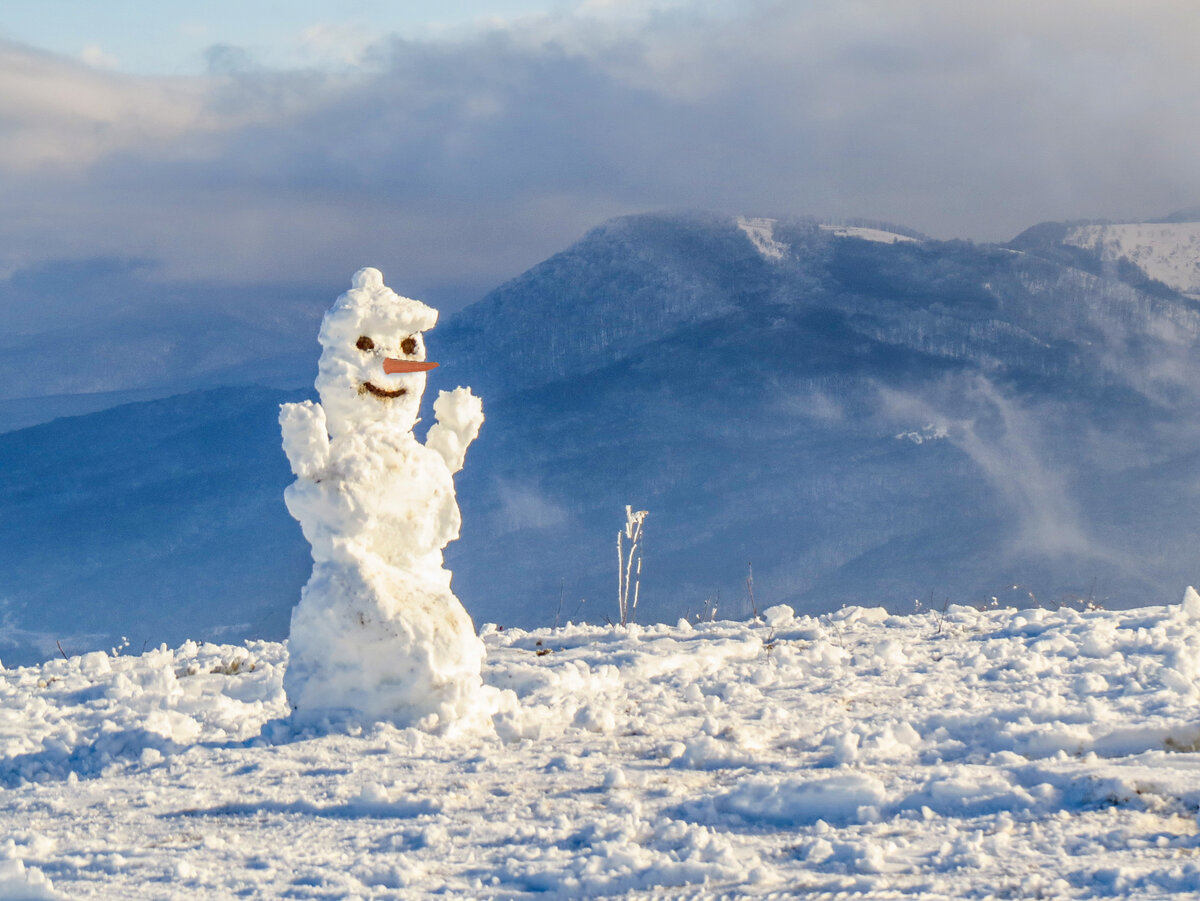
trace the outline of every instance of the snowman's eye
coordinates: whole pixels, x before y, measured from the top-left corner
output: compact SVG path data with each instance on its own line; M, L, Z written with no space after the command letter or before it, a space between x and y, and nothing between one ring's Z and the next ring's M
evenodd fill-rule
M370 337L364 335L359 337L356 343L357 348L362 351L370 351L374 349L375 345L373 341Z
M405 354L410 355L414 354L417 349L417 343L414 337L410 336L402 341L401 345L401 349Z

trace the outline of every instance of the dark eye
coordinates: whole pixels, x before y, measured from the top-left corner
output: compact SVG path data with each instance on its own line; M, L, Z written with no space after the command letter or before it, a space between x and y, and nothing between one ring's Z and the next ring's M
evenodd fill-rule
M362 351L370 351L374 349L375 345L373 341L370 337L363 335L365 336L360 336L356 343L357 348Z
M411 355L415 353L417 349L417 343L414 337L410 336L402 341L401 346L402 351L407 355Z

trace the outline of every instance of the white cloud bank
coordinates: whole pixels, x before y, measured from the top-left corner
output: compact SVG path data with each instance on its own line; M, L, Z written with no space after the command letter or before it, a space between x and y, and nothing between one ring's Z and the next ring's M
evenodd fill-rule
M47 259L110 256L159 260L167 277L259 282L323 282L370 259L410 289L445 304L465 300L551 254L609 215L663 207L714 208L749 214L857 215L903 222L936 236L1003 239L1044 218L1151 216L1196 203L1200 195L1194 148L1200 141L1200 58L1193 52L1194 6L1184 2L1095 0L962 4L953 0L818 0L804 3L719 3L536 17L421 43L387 38L353 44L357 67L337 72L269 70L238 48L213 48L213 74L196 78L125 77L11 44L0 44L0 182L8 213L0 224L0 266L8 270Z

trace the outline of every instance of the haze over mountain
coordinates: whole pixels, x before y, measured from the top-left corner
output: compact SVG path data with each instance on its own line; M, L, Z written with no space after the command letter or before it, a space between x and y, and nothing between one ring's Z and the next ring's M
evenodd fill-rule
M1043 224L1003 246L932 241L909 229L878 223L754 219L690 212L612 220L429 333L430 357L442 361L430 389L470 383L484 399L487 422L458 479L464 537L447 550L457 592L477 620L519 625L615 616L614 545L626 503L648 511L639 617L671 620L718 606L722 614L749 613L748 564L753 565L755 603L819 613L853 601L911 612L916 602L1142 604L1174 599L1194 575L1200 435L1194 372L1200 312L1187 262L1198 226L1189 218L1143 226ZM0 435L0 594L6 663L108 643L281 635L307 572L307 548L281 502L289 476L279 445L274 406L304 392L236 386L118 407ZM315 317L343 286L319 301L298 300L276 343L268 321L206 339L199 323L163 312L162 341L204 342L225 354L185 372L192 388L228 381L271 383L253 364L256 351L281 386L315 374ZM111 384L144 391L184 382L171 362L149 357L149 374ZM27 362L53 350L11 337Z
M217 385L252 384L297 387L312 382L311 366L321 314L341 288L336 281L326 287L279 285L268 288L164 280L154 266L130 260L99 259L24 268L0 281L0 432L44 422L59 416L98 411L122 402L158 398Z

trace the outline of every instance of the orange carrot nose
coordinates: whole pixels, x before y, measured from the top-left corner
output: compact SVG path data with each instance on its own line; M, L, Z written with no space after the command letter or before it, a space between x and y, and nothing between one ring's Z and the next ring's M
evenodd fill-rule
M384 358L383 363L383 370L385 374L402 373L408 373L426 371L436 368L439 364L435 362L426 361L404 360L392 358Z

